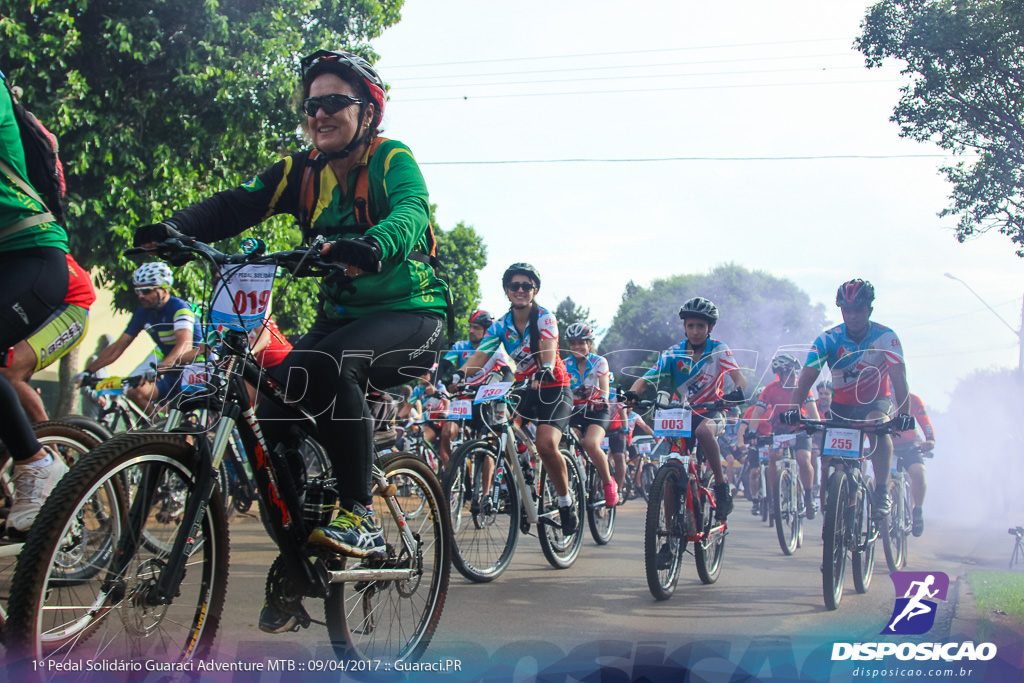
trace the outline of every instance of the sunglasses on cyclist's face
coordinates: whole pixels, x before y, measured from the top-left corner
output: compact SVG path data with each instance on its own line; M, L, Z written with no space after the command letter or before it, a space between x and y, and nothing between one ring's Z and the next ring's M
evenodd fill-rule
M143 288L136 287L134 291L138 295L147 296L157 289L154 287L141 287Z
M527 292L532 290L535 288L533 282L512 282L506 287L510 291L522 291Z
M326 114L332 115L354 104L361 104L362 100L343 94L329 94L327 95L306 98L303 102L302 107L305 114L311 117L316 117L318 111L322 108Z

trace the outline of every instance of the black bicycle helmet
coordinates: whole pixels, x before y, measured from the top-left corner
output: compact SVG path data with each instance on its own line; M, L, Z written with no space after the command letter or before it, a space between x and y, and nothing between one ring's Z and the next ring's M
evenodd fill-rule
M363 58L348 52L337 52L326 50L319 50L299 60L304 95L308 93L311 82L318 76L324 73L333 73L347 80L353 77L364 86L370 101L375 104L374 119L366 131L358 130L350 143L342 151L324 154L329 160L344 158L353 150L368 140L373 130L374 132L382 119L386 98L383 81L369 63ZM365 101L360 104L359 121L363 118L369 102Z
M594 333L591 327L583 323L578 322L569 325L566 329L565 335L567 340L573 340L594 341Z
M528 263L522 262L517 262L508 267L504 273L502 279L503 288L507 288L514 275L519 274L525 275L531 279L534 283L535 287L539 290L541 285L541 281L539 273L535 267Z
M860 304L871 306L875 296L874 287L869 281L857 278L846 282L839 287L836 297L836 305L840 307Z
M801 366L800 362L794 356L787 354L778 354L773 359L771 364L773 373L781 374L791 369L794 371L799 370Z
M695 297L686 301L679 310L679 317L684 320L688 318L698 318L703 319L710 324L715 324L719 318L719 312L717 306L711 301L702 297Z
M472 312L469 317L468 322L470 324L475 324L487 329L493 322L493 318L489 312L483 309L479 309Z

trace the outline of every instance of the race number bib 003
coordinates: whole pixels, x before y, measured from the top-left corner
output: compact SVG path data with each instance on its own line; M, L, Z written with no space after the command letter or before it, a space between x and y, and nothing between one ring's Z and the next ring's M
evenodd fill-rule
M183 392L197 392L207 389L210 379L210 374L209 369L206 363L197 363L184 366L181 377L181 388Z
M276 266L272 265L247 265L242 267L234 266L224 266L221 271L221 278L216 286L217 290L213 303L210 319L218 329L228 329L248 332L262 325L270 301Z
M859 458L861 454L862 436L860 430L852 429L829 428L825 433L825 439L822 454L828 456L851 458Z
M689 437L691 434L692 412L681 407L676 409L665 409L656 411L654 421L654 428L655 436L684 437Z
M455 400L450 403L450 408L448 416L448 419L453 420L467 420L472 418L472 402L468 400Z
M495 384L484 385L478 390L476 396L474 397L473 404L479 404L499 399L504 396L512 385L512 382L500 382Z
M796 440L796 434L782 434L773 436L773 444L774 448L778 449L786 447L794 447Z

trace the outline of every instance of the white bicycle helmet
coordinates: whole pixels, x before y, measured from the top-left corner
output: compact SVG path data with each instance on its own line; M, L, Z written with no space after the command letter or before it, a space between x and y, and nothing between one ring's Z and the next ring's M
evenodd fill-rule
M162 262L149 262L140 266L134 273L132 277L132 283L134 287L155 287L170 288L174 282L174 276L169 266Z

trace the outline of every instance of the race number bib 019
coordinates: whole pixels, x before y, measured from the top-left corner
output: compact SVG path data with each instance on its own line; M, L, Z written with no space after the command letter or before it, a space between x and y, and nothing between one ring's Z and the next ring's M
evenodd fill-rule
M849 458L859 458L861 454L862 442L862 435L860 431L855 429L848 429L833 428L826 430L822 455Z
M196 363L184 366L181 377L181 388L183 392L197 392L207 389L210 379L210 374L209 369L206 363Z
M691 434L692 412L681 407L676 409L665 409L656 411L654 421L654 428L655 436L684 437L689 437Z
M476 396L474 397L473 404L479 404L496 400L504 396L512 385L512 382L499 382L497 383L482 386L477 392Z
M455 400L450 403L450 408L448 416L448 419L453 420L467 420L472 418L472 402L468 400Z
M782 434L773 436L773 444L774 448L778 449L786 447L794 447L796 440L796 434Z
M227 329L249 332L262 324L270 301L276 266L272 265L247 265L242 267L234 266L224 266L221 271L221 277L216 286L217 290L213 303L211 314L211 320L218 329Z

